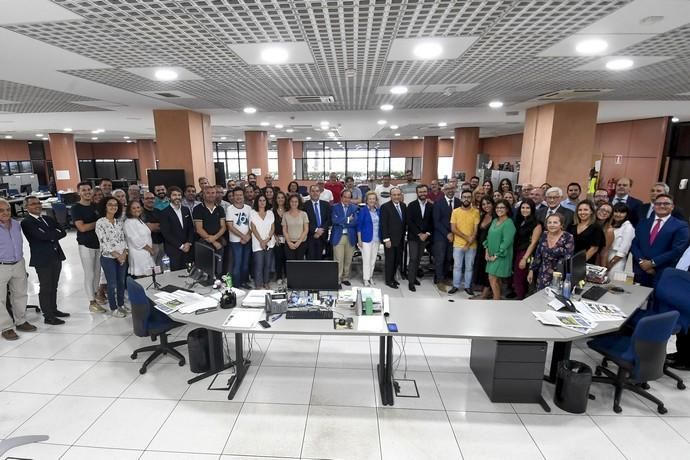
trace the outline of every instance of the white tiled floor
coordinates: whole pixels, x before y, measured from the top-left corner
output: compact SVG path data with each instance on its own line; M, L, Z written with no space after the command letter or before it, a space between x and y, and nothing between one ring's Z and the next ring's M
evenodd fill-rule
M622 415L612 413L612 388L596 385L591 389L598 399L590 401L586 415L567 414L553 405L550 415L534 404L495 404L490 401L469 369L469 341L409 337L405 343L406 359L400 359L395 376L416 380L421 398L397 398L395 407L381 407L375 376L378 342L364 338L263 336L255 341L250 369L234 401L228 401L225 391L207 391L208 380L190 386L185 382L193 373L164 356L143 376L137 371L146 354L134 361L129 358L133 349L150 344L150 339L133 336L131 322L88 313L81 287L82 274L72 233L62 244L68 257L63 269L59 298L61 308L73 314L64 327L45 326L32 310L28 316L40 328L36 334L22 334L19 342L0 341L0 439L29 434L48 434L49 442L20 447L2 456L47 460L104 459L182 460L297 459L503 459L673 459L686 458L690 449L690 390L679 391L668 378L652 383L652 391L666 402L669 414L659 417L652 403L625 392ZM576 347L572 357L593 364L596 354ZM416 297L439 294L426 278ZM30 301L36 303L37 279L30 269ZM398 301L409 301L411 294L406 290L390 291ZM553 399L553 387L545 383L543 393L548 402ZM230 373L219 378L215 385L223 386ZM180 328L174 335L184 336L188 329ZM396 358L403 343L396 344Z

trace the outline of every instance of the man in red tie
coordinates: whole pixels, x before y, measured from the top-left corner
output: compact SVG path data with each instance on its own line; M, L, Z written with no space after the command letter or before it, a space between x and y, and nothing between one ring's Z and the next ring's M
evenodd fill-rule
M674 207L673 198L667 194L659 194L654 201L654 214L651 218L638 223L631 249L633 256L633 268L635 276L635 281L644 286L654 287L664 269L675 266L688 245L690 237L687 223L671 215Z

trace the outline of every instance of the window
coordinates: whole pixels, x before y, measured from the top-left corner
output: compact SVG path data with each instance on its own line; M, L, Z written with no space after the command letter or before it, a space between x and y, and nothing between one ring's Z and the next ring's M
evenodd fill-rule
M352 176L356 182L364 181L368 178L377 178L390 172L390 145L388 141L327 141L323 142L304 142L303 147L303 159L295 159L295 176L298 180L302 179L309 180L327 179L331 172L335 172L342 179L348 176Z
M268 149L268 172L272 175L275 180L279 179L278 153L277 142L269 142Z
M219 162L224 165L226 174L226 180L239 180L247 176L247 169L246 150L244 142L213 142L213 156L214 162Z
M393 179L400 179L404 177L405 171L412 170L414 179L421 179L421 172L422 158L418 157L399 157L397 158L391 158L390 173Z
M125 180L134 181L138 180L138 160L124 160L99 159L95 160L79 160L78 164L80 177L83 180L107 177L116 180Z

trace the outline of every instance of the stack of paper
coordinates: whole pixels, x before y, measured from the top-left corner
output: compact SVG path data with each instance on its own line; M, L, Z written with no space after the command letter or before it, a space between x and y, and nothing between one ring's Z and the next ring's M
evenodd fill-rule
M533 312L538 321L545 325L551 325L563 327L576 332L584 334L589 332L598 325L595 322L591 321L581 314L579 313L563 313L555 311L547 311L543 312Z
M628 316L615 305L611 304L605 304L583 300L581 301L574 301L573 303L578 312L587 318L594 322L613 321L617 321L624 320Z
M255 289L248 292L246 296L242 301L242 307L253 308L265 308L265 298L266 294L270 294L275 291L269 290L259 290Z
M262 310L258 310L254 308L249 309L239 308L234 308L223 324L224 327L235 328L254 328L260 320L265 319L265 314Z
M213 307L218 305L218 300L212 297L206 297L199 294L179 290L172 293L162 292L157 293L155 305L157 309L167 314L177 311L184 314L192 313L200 309Z

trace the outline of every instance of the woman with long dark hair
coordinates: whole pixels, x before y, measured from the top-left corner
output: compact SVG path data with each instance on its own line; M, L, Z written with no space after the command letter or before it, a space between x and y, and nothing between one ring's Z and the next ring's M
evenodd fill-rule
M501 199L495 202L494 209L496 216L489 228L486 239L483 245L485 249L485 257L487 261L486 268L488 275L493 298L495 300L501 300L501 283L503 279L509 278L512 274L514 240L516 231L515 226L511 218L512 212L511 205L506 201Z
M477 244L478 248L482 248L492 222L495 217L494 202L490 196L485 196L481 199L480 206L480 222L477 231ZM480 297L486 299L491 298L491 292L489 280L486 270L486 259L481 253L475 257L473 274L474 274L473 286L480 288L482 290Z
M494 190L492 181L490 179L486 179L483 181L482 188L484 189L485 195L489 197L493 197L493 194Z
M128 259L129 268L128 273L134 277L150 276L155 264L154 260L155 250L153 247L151 231L141 218L143 211L143 207L139 201L132 201L127 205L126 212L126 219L123 224L123 228L125 233L127 246L129 252Z
M269 289L270 274L273 264L274 228L275 215L267 208L267 198L263 195L259 195L254 204L253 210L250 216L250 226L252 237L252 247L253 275L256 289ZM273 190L268 187L267 190Z
M306 252L306 240L309 228L309 220L307 214L302 209L302 202L301 197L297 194L290 194L288 200L288 210L284 213L282 222L283 232L286 242L286 247L285 251L287 260L303 260Z
M275 237L276 243L274 249L275 274L276 280L279 286L283 285L286 272L286 252L285 254L286 245L282 222L284 216L287 211L287 197L285 193L281 191L275 193L275 205L271 210L274 215Z
M517 228L514 246L515 254L513 270L513 287L518 301L524 299L528 291L527 277L529 272L530 263L534 252L542 234L542 227L536 217L535 204L530 198L522 201L515 218L516 230Z
M100 215L104 217L97 219L95 230L99 240L101 255L101 264L107 283L107 292L112 317L123 318L128 314L124 306L124 293L127 268L128 249L122 221L120 217L122 213L122 205L115 197L108 197L101 201Z
M587 263L593 264L597 264L597 256L601 249L605 247L605 236L603 230L596 221L595 207L593 202L589 200L582 200L577 206L574 217L574 221L566 230L574 237L575 245L575 253L585 250L586 254Z
M621 272L625 272L625 267L632 242L635 236L635 230L629 219L629 207L624 203L617 203L613 208L613 216L611 222L611 226L614 235L612 243L607 255L608 257L607 264L608 272L611 278L613 273Z
M500 192L504 194L507 192L512 192L513 190L513 185L510 179L506 177L499 182L499 186L498 188Z

